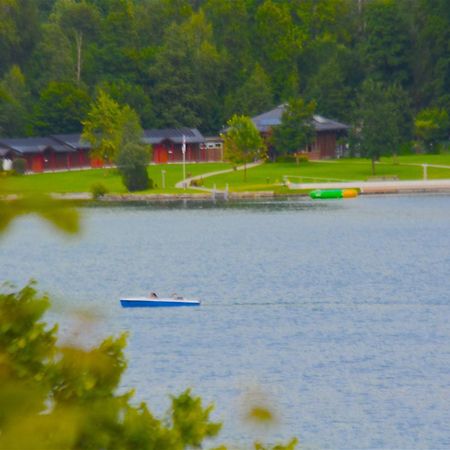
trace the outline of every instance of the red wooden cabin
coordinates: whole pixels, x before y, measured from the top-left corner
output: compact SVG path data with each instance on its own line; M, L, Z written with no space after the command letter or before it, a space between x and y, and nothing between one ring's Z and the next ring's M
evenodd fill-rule
M152 145L153 149L153 163L162 163L181 162L183 159L182 147L185 142L185 161L190 162L220 161L220 156L210 151L205 144L205 139L197 129L183 128L174 128L172 129L153 129L144 131L144 135L143 142Z

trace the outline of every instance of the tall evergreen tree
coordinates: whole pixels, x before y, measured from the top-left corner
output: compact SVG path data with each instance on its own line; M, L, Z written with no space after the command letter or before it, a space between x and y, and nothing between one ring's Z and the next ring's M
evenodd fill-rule
M396 108L393 100L392 89L388 89L381 83L368 79L364 83L357 99L357 104L355 108L355 118L353 130L353 141L357 151L360 155L371 159L372 165L372 175L376 172L375 164L382 155L389 155L396 154L401 142L400 119L399 112Z
M30 89L36 97L39 97L41 91L47 87L50 82L73 82L74 78L73 67L73 62L71 44L67 36L61 28L59 24L51 22L43 25L42 29L41 38L37 44L34 52L31 56L31 62L28 64L30 77Z
M54 7L53 20L59 24L61 28L75 44L75 78L78 85L81 81L83 54L83 50L86 44L85 41L89 38L94 36L98 29L99 23L99 15L97 9L84 0L77 2L74 0L59 0Z
M20 137L27 134L27 128L29 115L30 99L29 93L27 89L25 77L18 66L13 66L0 82L0 133L5 136L16 137Z
M226 117L230 117L235 114L252 116L263 112L273 106L273 96L269 78L261 66L257 64L254 69L251 75L241 87L228 95L225 101L225 112Z
M301 98L297 98L291 100L286 106L281 119L281 124L273 129L273 141L277 154L293 154L304 149L314 140L315 134L315 129L313 123L313 116L316 105L314 102L307 103Z
M266 0L258 9L256 16L256 32L255 39L257 40L258 50L264 68L272 79L273 90L276 101L281 101L294 96L298 93L299 87L299 75L297 65L299 55L302 45L302 35L295 26L288 5L276 3L271 0Z
M221 74L220 56L211 42L211 28L203 14L201 13L192 16L190 20L180 25L173 24L167 33L165 45L161 48L156 57L155 64L149 71L154 84L151 95L154 99L158 126L178 127L182 126L199 127L206 131L218 128L221 122L219 114L218 91L220 86Z
M89 109L90 97L87 91L84 87L72 83L64 82L50 82L46 88L41 93L39 101L34 108L33 127L34 134L45 135L63 133L77 133L82 131L82 120L84 120Z
M420 0L417 10L417 19L415 25L418 29L417 34L417 55L414 60L417 78L416 87L420 94L419 99L419 109L431 105L445 107L450 115L450 8L447 0Z
M393 0L374 0L367 4L365 11L365 27L363 39L361 46L362 60L366 68L367 77L386 83L398 83L406 86L411 80L411 65L412 61L411 44L411 38L405 21L399 12L397 3Z

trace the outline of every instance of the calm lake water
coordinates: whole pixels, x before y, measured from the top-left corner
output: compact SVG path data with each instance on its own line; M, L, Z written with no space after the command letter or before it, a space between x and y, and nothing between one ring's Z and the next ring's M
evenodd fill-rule
M321 202L295 199L218 204L196 203L87 208L83 209L83 232L75 239L68 239L33 217L17 221L11 232L0 240L0 278L21 285L31 277L58 299L49 319L61 322L61 339L74 339L90 344L108 335L129 331L129 342L126 352L130 364L123 381L123 389L136 387L136 401L146 400L153 411L162 416L169 404L169 395L190 387L207 402L215 402L214 418L225 421L220 441L243 446L256 437L271 443L297 435L304 448L363 449L449 449L450 443L450 196L409 196L362 197L354 200ZM201 308L125 310L119 306L119 296L146 295L150 290L163 294L177 292L203 301ZM247 407L255 402L264 402L276 412L278 423L267 429L252 428L243 418ZM76 318L74 310L96 311L97 317L87 323Z

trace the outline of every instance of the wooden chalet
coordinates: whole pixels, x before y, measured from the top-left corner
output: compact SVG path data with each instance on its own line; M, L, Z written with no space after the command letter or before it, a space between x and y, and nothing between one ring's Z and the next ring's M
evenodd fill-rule
M205 139L197 129L183 128L175 128L171 129L153 129L144 131L144 135L143 142L152 145L153 149L153 163L162 163L181 162L183 158L182 148L184 139L186 147L185 159L189 162L196 162L219 161L221 156L209 150L205 144Z
M90 167L94 168L103 166L103 162L98 159L90 157L91 144L81 138L81 134L77 133L78 134L65 134L55 135L51 136L53 139L62 144L73 149L76 153L77 157L72 159L72 163L68 169L85 168Z
M337 142L337 138L347 132L349 127L342 123L317 115L313 115L313 124L316 131L316 138L314 142L306 148L302 149L298 149L299 152L307 154L309 158L313 160L324 159L332 159L339 156ZM283 104L274 109L252 118L253 122L264 138L268 139L272 133L273 128L281 124L282 115L287 105ZM272 156L276 153L276 149L272 148L268 151Z
M17 158L22 158L26 160L26 172L37 172L67 170L103 166L103 161L90 155L91 145L81 139L81 134L62 134L45 137L40 137L5 139L0 138L0 162L5 159L13 160ZM197 129L183 128L145 130L142 142L153 146L153 163L160 163L181 162L183 158L182 152L183 138L186 144L186 162L222 161L222 149L207 144L205 139Z
M45 171L70 169L74 165L78 159L77 151L70 147L49 137L34 137L30 138L0 139L0 151L3 159L8 159L13 160L17 158L23 158L26 162L26 170L30 172L41 172Z

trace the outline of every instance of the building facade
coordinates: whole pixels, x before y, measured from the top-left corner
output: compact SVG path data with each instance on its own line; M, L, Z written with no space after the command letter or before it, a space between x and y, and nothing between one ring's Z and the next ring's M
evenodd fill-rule
M339 150L337 140L340 136L346 134L349 128L348 126L339 122L317 115L313 115L313 125L316 132L316 136L314 142L306 148L298 149L298 152L307 154L309 158L313 160L324 159L333 159L339 157ZM274 127L281 125L282 115L286 108L286 104L283 104L272 110L252 118L253 122L264 138L269 141ZM272 147L268 149L272 157L276 153L276 149Z
M89 142L83 140L80 134L63 134L46 137L40 137L5 139L0 138L0 161L2 165L4 160L11 161L18 158L26 160L26 171L37 173L41 172L71 170L85 168L96 168L103 167L104 162L91 154L91 146ZM183 128L173 129L145 130L142 142L144 144L151 144L153 148L152 159L148 162L157 164L182 162L183 158L183 143L185 147L185 161L190 162L197 162L220 161L222 157L222 153L208 146L205 139L197 129Z

